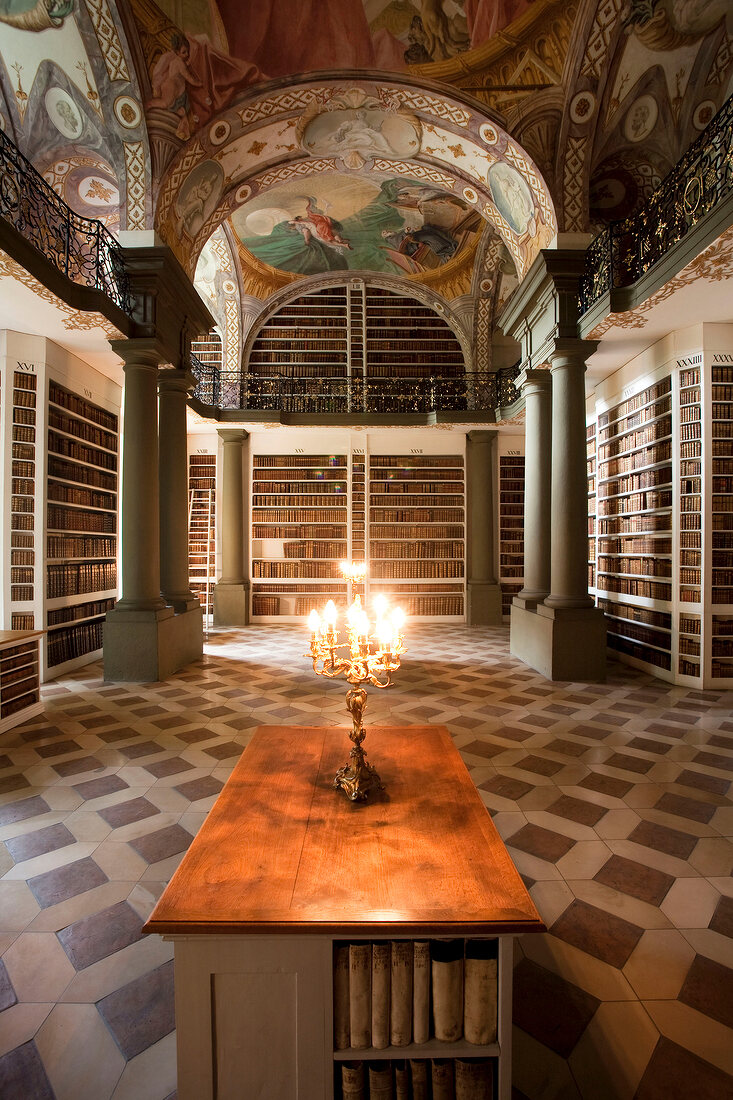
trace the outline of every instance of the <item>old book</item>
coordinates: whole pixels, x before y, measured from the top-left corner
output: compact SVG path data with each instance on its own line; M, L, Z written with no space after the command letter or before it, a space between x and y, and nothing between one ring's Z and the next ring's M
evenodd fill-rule
M420 1060L410 1059L410 1073L412 1088L412 1100L429 1100L430 1095L429 1062L425 1060Z
M432 1100L455 1100L454 1073L454 1065L452 1059L433 1059L431 1063L432 1095Z
M444 1041L455 1041L461 1037L463 1024L463 940L452 940L448 941L431 941L431 965L434 1038Z
M413 1039L415 1043L426 1043L430 1036L430 946L428 941L415 941L413 945L414 949L413 962Z
M336 1051L348 1048L350 1044L349 960L349 945L336 945L334 953L334 1042Z
M362 1062L357 1061L353 1062L343 1062L341 1070L342 1082L342 1094L343 1100L365 1100L366 1095L364 1066Z
M395 1079L395 1100L410 1100L411 1095L410 1090L408 1066L406 1060L395 1060L393 1064Z
M394 1100L394 1093L392 1067L390 1062L384 1063L370 1063L368 1072L369 1084L369 1100Z
M457 1059L455 1063L455 1100L492 1100L493 1090L493 1072L491 1062L487 1060L469 1059Z
M364 1049L371 1046L371 965L372 945L368 943L349 944L349 992L350 1014L350 1046L355 1049Z
M372 972L371 1015L372 1046L378 1049L383 1049L390 1045L390 998L391 976L391 944L387 942L375 942L372 946Z
M497 987L498 963L497 940L467 940L465 951L464 978L464 1034L467 1041L476 1044L488 1044L496 1041L497 1033L497 1003L498 991Z
M404 1046L410 1044L412 1033L413 983L413 941L393 941L391 947L390 1037L392 1046Z

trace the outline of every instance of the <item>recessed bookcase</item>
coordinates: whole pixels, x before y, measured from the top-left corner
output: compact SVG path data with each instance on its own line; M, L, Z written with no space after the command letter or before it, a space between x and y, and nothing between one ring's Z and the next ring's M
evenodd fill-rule
M524 581L524 515L525 459L520 446L513 446L506 454L499 453L498 468L498 495L499 579L502 597L502 615L505 620L509 620L513 598L522 589Z
M199 598L205 616L213 616L213 592L216 581L216 453L198 453L189 455L189 506L188 521L189 543L189 584L192 593Z
M117 587L117 503L119 439L117 415L85 398L50 378L48 383L46 549L46 667L52 673L76 659L101 652L104 618L115 602Z
M596 436L597 426L594 420L586 426L586 440L588 500L588 588L590 593L594 594L596 579L595 573L596 565L596 483L597 479L596 460Z
M35 579L38 547L36 525L37 447L38 380L36 374L23 370L13 370L12 375L11 512L10 521L11 541L10 564L11 629L33 629L35 622L34 604L36 592Z
M733 682L733 354L719 354L712 355L711 372L711 439L710 448L711 482L710 540L711 544L711 597L710 674L712 682L726 681L729 687Z

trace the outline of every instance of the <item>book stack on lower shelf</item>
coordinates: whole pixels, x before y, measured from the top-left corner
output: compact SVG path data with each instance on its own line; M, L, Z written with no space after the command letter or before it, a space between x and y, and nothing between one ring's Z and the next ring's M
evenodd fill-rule
M33 627L33 612L31 607L21 607L33 602L35 594L35 518L37 381L36 375L16 370L13 374L12 408L11 557L11 583L12 625L17 628Z
M213 616L213 591L216 581L215 571L216 551L216 455L206 454L189 455L189 505L188 522L189 544L189 585L192 593L199 598L205 616Z
M336 1096L340 1085L343 1100L378 1098L382 1100L420 1100L432 1096L433 1100L488 1100L492 1097L498 1052L497 1037L498 986L498 956L496 939L404 940L346 943L336 943L334 950L334 1042L337 1067Z
M0 632L0 732L30 718L41 711L39 671L39 640L41 632L10 630Z
M588 587L591 592L595 589L596 547L596 422L594 421L586 426L586 460L588 507Z
M502 615L506 618L510 617L511 605L514 597L523 588L524 572L524 513L525 457L515 454L499 456L499 575L502 598Z

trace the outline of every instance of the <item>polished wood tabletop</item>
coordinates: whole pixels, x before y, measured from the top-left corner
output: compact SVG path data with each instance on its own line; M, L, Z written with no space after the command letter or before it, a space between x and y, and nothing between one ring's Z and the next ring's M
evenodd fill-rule
M265 726L258 728L144 928L148 932L180 934L333 932L367 934L473 934L544 931L544 926L446 728L438 726L369 727L365 745L386 789L370 793L367 803L352 803L331 785L337 769L347 763L351 743L345 728Z

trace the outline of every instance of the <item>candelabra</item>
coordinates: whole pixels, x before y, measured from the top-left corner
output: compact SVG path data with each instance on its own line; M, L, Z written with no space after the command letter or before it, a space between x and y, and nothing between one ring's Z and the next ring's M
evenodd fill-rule
M362 746L365 736L362 720L367 701L366 683L383 690L390 686L392 673L399 667L401 654L405 652L403 632L404 615L400 608L394 608L388 616L388 602L384 596L378 596L374 602L376 622L373 628L358 594L353 595L353 586L366 578L365 563L343 563L341 569L349 581L349 597L353 599L346 612L347 642L340 642L337 629L338 611L333 601L329 600L321 616L313 609L308 620L311 637L310 655L315 674L334 679L342 677L351 685L346 694L346 708L352 719L350 762L338 771L334 779L334 788L343 790L351 801L364 801L372 788L383 789L383 785L375 768L365 760L366 753Z

